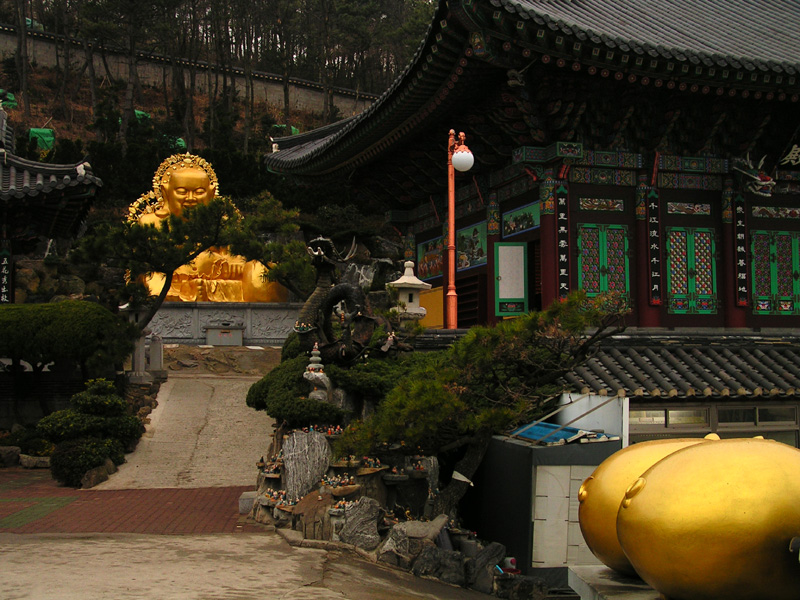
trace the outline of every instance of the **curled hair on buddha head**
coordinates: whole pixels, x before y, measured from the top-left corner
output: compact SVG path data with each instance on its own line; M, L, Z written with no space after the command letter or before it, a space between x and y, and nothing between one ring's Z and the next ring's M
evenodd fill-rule
M152 189L144 194L129 207L128 221L136 221L147 213L154 214L160 218L167 217L169 213L163 197L162 185L169 184L172 174L177 170L194 168L203 170L207 175L210 183L210 187L214 189L214 195L219 195L218 180L215 172L211 164L201 157L189 153L173 155L164 160L156 171L152 181Z
M203 170L208 176L211 188L215 189L215 195L219 193L217 176L211 164L201 157L193 154L186 153L173 155L164 160L155 173L153 180L153 190L157 198L163 203L162 192L162 186L168 184L173 173L181 169L189 169L193 168Z

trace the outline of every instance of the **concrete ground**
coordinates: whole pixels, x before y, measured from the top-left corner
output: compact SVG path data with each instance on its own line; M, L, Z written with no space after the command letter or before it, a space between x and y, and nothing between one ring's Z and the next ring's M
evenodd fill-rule
M271 428L267 416L246 407L245 395L254 377L190 375L184 371L163 383L145 436L119 472L102 485L86 491L57 486L46 470L0 469L0 597L4 600L91 600L157 598L161 600L334 600L477 600L490 598L482 594L417 577L357 558L346 550L321 550L290 545L280 533L238 514L238 495L255 487L256 462L266 451Z
M127 600L149 598L164 600L410 600L431 599L452 600L489 598L484 595L383 568L339 552L292 547L275 532L262 534L216 535L138 535L134 534L30 535L0 534L0 560L3 566L0 581L0 596L5 600Z
M217 487L255 485L257 476L256 463L268 451L272 420L263 412L250 409L245 402L247 390L259 378L236 376L221 376L172 373L159 390L158 405L150 415L150 422L134 453L127 456L126 461L109 480L96 486L94 490Z

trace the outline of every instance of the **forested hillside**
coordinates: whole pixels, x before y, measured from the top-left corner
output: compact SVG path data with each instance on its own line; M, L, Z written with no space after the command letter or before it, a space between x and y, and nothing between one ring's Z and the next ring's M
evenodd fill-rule
M3 60L0 87L14 93L20 105L8 115L19 135L36 126L56 129L56 149L44 153L20 137L17 153L54 162L71 162L89 154L95 170L106 182L98 202L100 206L121 207L140 194L161 159L176 150L175 139L183 139L187 149L209 158L217 170L224 193L241 198L252 197L265 188L280 194L285 182L276 181L261 169L260 155L269 149L268 135L282 132L281 124L292 124L303 131L339 119L334 106L327 104L321 114L290 114L288 96L288 77L297 77L320 82L323 88L342 87L381 94L407 64L426 33L436 2L432 0L113 0L0 0L0 22L28 27L93 41L80 49L65 43L61 49L61 69L45 69L30 61L20 35L16 54ZM133 69L123 80L114 81L93 70L91 54L112 46L123 48L130 57L142 50L163 55L171 66L172 75L158 89L142 85ZM255 100L251 85L233 90L223 71L216 85L205 94L195 89L196 76L191 60L244 69L246 79L254 69L279 74L286 80L283 104L273 106ZM284 199L285 204L300 206L313 202L307 194ZM149 113L149 118L137 117L136 109ZM348 201L332 190L338 204Z

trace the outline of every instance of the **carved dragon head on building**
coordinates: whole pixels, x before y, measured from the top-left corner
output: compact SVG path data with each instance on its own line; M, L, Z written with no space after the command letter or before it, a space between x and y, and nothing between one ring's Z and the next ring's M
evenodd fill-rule
M757 166L754 166L749 155L744 159L738 159L734 161L733 169L739 173L741 178L741 184L744 190L756 195L764 197L771 197L773 189L776 183L772 177L763 170L763 166L766 156L762 157Z

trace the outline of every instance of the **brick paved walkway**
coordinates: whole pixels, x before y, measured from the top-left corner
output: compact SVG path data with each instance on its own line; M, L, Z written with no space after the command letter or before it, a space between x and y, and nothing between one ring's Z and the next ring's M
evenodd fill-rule
M263 527L248 520L238 514L238 499L243 491L252 490L252 486L212 488L128 490L78 490L59 486L51 477L48 470L30 470L19 468L0 469L0 533L115 533L170 534L249 533L264 531Z

